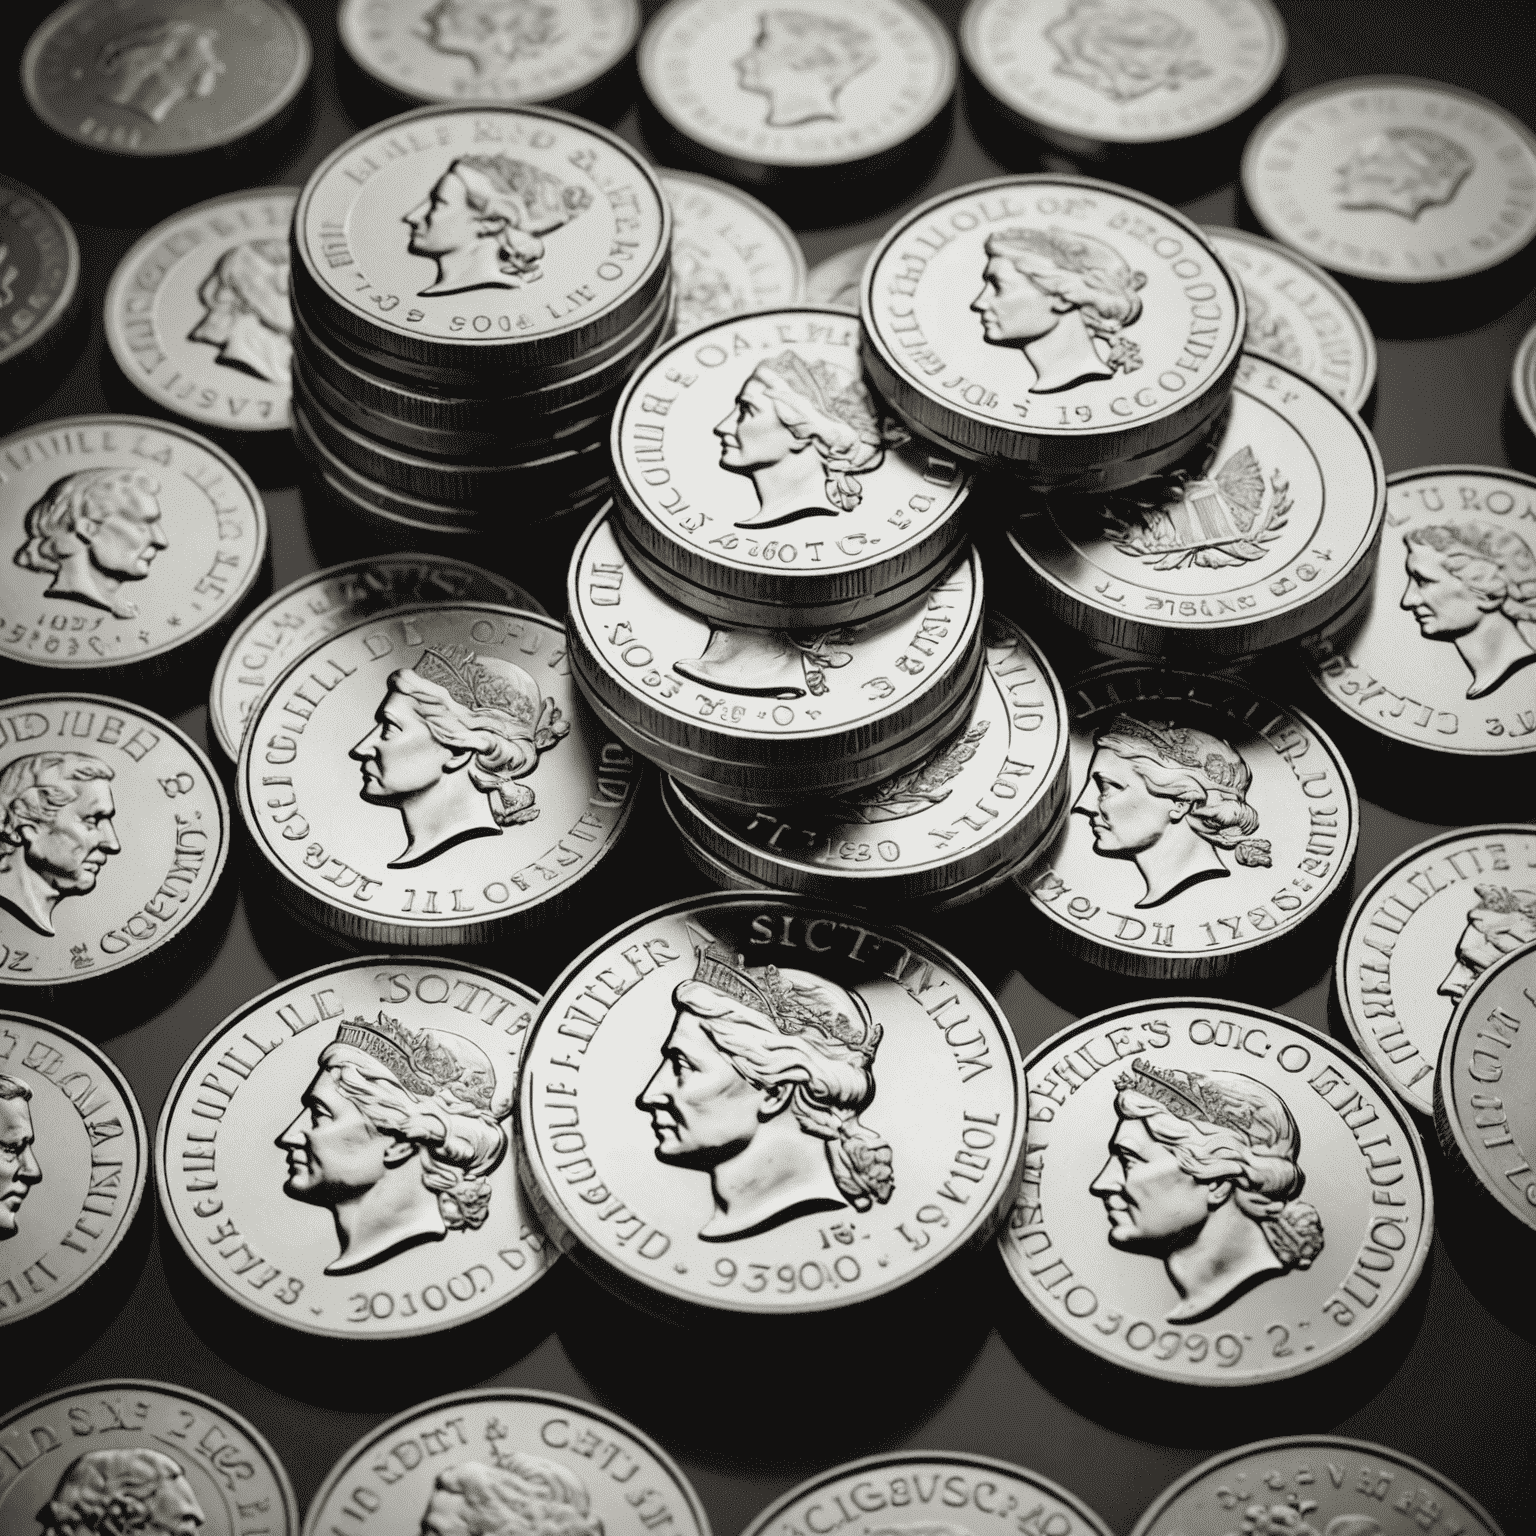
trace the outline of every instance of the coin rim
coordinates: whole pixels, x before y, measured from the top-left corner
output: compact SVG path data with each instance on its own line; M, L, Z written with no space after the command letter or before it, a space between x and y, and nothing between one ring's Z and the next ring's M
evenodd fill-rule
M1536 323L1523 336L1517 349L1511 371L1511 390L1514 402L1528 432L1536 436Z
M57 337L79 292L81 262L78 239L72 225L51 200L15 177L0 173L0 192L8 189L12 196L25 198L35 203L61 233L66 251L66 275L58 293L50 303L45 315L8 351L0 347L0 368L9 372L10 366L24 358L40 341Z

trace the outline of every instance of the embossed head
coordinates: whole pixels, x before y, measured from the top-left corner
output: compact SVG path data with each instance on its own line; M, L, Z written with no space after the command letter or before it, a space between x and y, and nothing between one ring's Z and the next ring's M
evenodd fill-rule
M591 1512L590 1497L582 1480L573 1470L551 1460L523 1452L502 1450L498 1442L492 1441L494 1466L472 1460L444 1470L437 1476L428 1505L422 1516L420 1536L604 1536L603 1521Z
M1115 103L1127 103L1160 88L1176 90L1186 81L1212 73L1198 56L1198 34L1170 13L1127 0L1074 0L1067 10L1044 31L1059 53L1056 72L1084 83Z
M104 44L98 56L98 69L116 84L104 96L115 105L131 109L159 126L184 99L211 97L227 67L214 49L219 30L204 23L178 18L127 33Z
M206 312L189 334L189 339L220 348L219 363L240 368L273 382L288 383L290 373L292 321L289 294L289 259L286 241L265 239L246 242L223 252L198 291Z
M873 35L850 21L822 16L809 11L787 9L761 12L753 45L734 61L741 90L768 97L767 126L790 127L816 120L841 120L838 98L845 85L875 64L879 52Z
M497 77L518 60L535 58L560 37L558 8L541 0L439 0L422 17L417 35L439 52L464 57L472 63L476 76Z
M34 1152L35 1134L29 1106L32 1091L24 1082L0 1072L0 1241L13 1237L17 1233L20 1208L33 1186L40 1182L43 1176Z
M88 1451L71 1463L38 1516L42 1529L40 1536L79 1536L86 1533L132 1530L138 1536L197 1536L208 1521L179 1463L161 1453L144 1449L113 1449Z
M1433 129L1410 126L1392 126L1357 143L1347 160L1337 167L1336 198L1341 209L1388 211L1414 221L1426 209L1449 203L1475 167L1474 157L1457 141Z
M17 757L0 770L0 897L30 924L51 933L50 913L59 898L88 894L94 887L107 859L121 850L114 826L115 806L109 782L115 775L107 764L89 754L48 752Z
M1476 902L1468 912L1465 927L1457 942L1455 961L1437 988L1437 993L1457 1003L1481 973L1504 956L1536 942L1536 891L1487 884L1475 886Z

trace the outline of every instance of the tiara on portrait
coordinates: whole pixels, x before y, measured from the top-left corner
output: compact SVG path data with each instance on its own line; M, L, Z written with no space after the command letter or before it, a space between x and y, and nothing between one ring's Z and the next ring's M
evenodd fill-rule
M1202 758L1196 733L1186 728L1144 721L1129 715L1122 715L1115 718L1101 736L1116 735L1142 742L1159 755L1181 766L1201 773L1216 787L1229 790L1239 788L1242 773L1242 763L1209 751Z
M519 721L531 724L535 717L537 703L513 689L508 682L485 666L471 648L455 645L427 648L413 669L419 677L443 689L455 702L468 709L495 709L511 715Z
M1197 1074L1175 1069L1161 1069L1141 1058L1135 1058L1131 1071L1117 1076L1114 1085L1118 1091L1134 1091L1154 1100L1180 1119L1217 1125L1248 1138L1251 1132L1252 1109L1236 1112L1216 1087Z
M447 1049L437 1044L429 1030L413 1031L382 1012L372 1022L360 1015L339 1025L335 1042L359 1051L382 1063L414 1097L427 1098L452 1085L458 1098L478 1109L490 1111L495 1083L487 1071L465 1068Z
M770 1018L783 1034L796 1035L812 1030L834 1039L850 1049L867 1050L879 1042L878 1026L861 1018L850 1019L846 1014L817 1001L812 992L785 979L773 964L750 973L741 956L730 947L710 938L705 944L695 944L696 964L694 979Z

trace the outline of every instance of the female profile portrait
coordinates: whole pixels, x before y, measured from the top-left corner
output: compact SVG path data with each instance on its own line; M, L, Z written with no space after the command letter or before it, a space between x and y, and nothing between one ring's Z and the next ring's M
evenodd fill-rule
M673 988L674 1021L661 1049L662 1061L635 1101L651 1119L658 1162L709 1173L713 1206L698 1234L703 1241L722 1242L751 1236L808 1213L852 1208L862 1213L889 1201L894 1189L892 1150L883 1137L859 1118L875 1097L874 1061L883 1032L858 994L807 971L746 966L727 945L709 941L697 948L695 976Z
M761 13L753 45L734 61L741 90L767 97L766 126L791 127L817 120L840 121L842 114L838 99L845 85L876 63L878 52L873 34L851 22L802 10L780 9Z
M171 19L118 36L102 46L97 58L97 69L115 83L103 99L135 112L159 126L183 100L210 97L227 67L214 50L219 31L207 23L181 19Z
M1314 1207L1300 1198L1306 1179L1299 1165L1301 1134L1283 1099L1259 1081L1239 1072L1162 1069L1140 1058L1115 1079L1117 1123L1109 1144L1109 1157L1089 1188L1105 1205L1113 1248L1160 1257L1180 1300L1165 1316L1170 1323L1195 1322L1211 1316L1260 1283L1312 1264L1324 1247L1323 1221Z
M426 648L416 666L391 673L372 728L348 753L361 767L363 801L399 810L407 845L387 867L408 868L423 864L469 838L499 835L504 828L532 821L538 814L533 790L521 781L535 771L541 756L569 733L570 725L551 697L541 696L533 679L519 667L496 658L482 658L465 646Z
M1447 205L1476 166L1473 157L1461 144L1436 130L1412 126L1393 126L1364 138L1336 169L1338 206L1343 209L1388 211L1414 221L1427 208Z
M1259 827L1259 813L1246 801L1252 772L1236 748L1209 732L1124 714L1096 733L1094 750L1083 788L1070 809L1088 820L1099 856L1134 861L1146 887L1136 908L1158 907L1197 883L1229 875L1222 853L1231 852L1240 866L1270 866L1270 843L1251 836Z
M440 0L422 15L418 36L437 52L468 59L477 78L496 78L520 60L536 57L560 37L558 7L543 0Z
M1456 945L1454 962L1438 986L1437 993L1451 1000L1453 1009L1479 975L1503 956L1536 942L1536 891L1483 883L1474 887L1476 901L1468 911L1465 926Z
M1424 638L1453 644L1471 675L1465 697L1475 700L1495 691L1516 672L1536 661L1536 555L1523 537L1511 530L1469 521L1419 527L1404 535L1407 582L1399 606L1413 615Z
M986 239L982 289L969 306L980 318L987 343L1019 348L1036 372L1030 393L1055 393L1086 381L1135 371L1140 365L1140 350L1122 333L1140 318L1146 274L1132 269L1112 246L1098 239L1053 227L1046 230L1015 227L995 232Z
M292 319L289 295L289 250L286 240L260 239L238 244L222 253L197 292L205 313L189 333L188 339L218 348L218 363L283 386L290 384Z

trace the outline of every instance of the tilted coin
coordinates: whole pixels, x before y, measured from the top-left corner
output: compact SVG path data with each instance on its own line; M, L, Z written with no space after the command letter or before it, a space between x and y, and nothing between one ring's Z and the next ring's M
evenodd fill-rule
M1512 369L1511 390L1516 407L1528 431L1536 435L1536 325L1523 338L1517 351Z
M1290 98L1268 115L1249 138L1242 162L1242 191L1265 231L1332 271L1379 282L1423 283L1480 273L1517 254L1536 234L1536 208L1529 191L1536 174L1536 135L1516 117L1481 96L1447 83L1405 76L1379 75L1332 81Z
M1536 479L1511 470L1476 466L1437 466L1389 476L1382 549L1363 612L1352 612L1304 647L1309 675L1325 697L1352 719L1388 739L1443 754L1485 761L1509 759L1531 750L1536 720L1536 600L1536 538L1521 529L1536 516Z
M241 816L262 865L287 903L321 926L370 944L441 946L490 943L548 917L609 851L629 818L637 770L629 751L603 733L583 706L568 668L562 626L545 617L498 605L459 600L372 616L321 640L275 681L250 717L236 772Z
M1175 1384L1241 1387L1289 1378L1339 1358L1379 1329L1413 1289L1432 1242L1433 1198L1425 1154L1410 1116L1357 1057L1307 1025L1248 1004L1193 998L1161 998L1108 1009L1073 1024L1041 1045L1025 1063L1030 1122L1023 1188L999 1242L1010 1277L1044 1320L1069 1340L1118 1366Z
M1226 1536L1230 1533L1286 1532L1288 1536L1418 1536L1437 1527L1448 1536L1502 1536L1499 1525L1466 1492L1427 1465L1388 1447L1334 1435L1284 1437L1245 1445L1201 1464L1160 1494L1137 1524L1131 1536Z
M1044 496L1032 500L1009 527L1008 540L1031 590L1049 614L1095 642L1137 655L1199 660L1248 656L1307 635L1340 614L1371 579L1382 530L1387 481L1376 443L1357 415L1300 372L1249 354L1239 365L1229 415L1200 456L1125 490L1086 497Z
M299 1536L299 1511L288 1476L265 1438L237 1412L184 1386L146 1380L110 1379L62 1387L7 1412L0 1422L0 1437L25 1452L0 1459L0 1527L18 1532L38 1529L45 1535L137 1528L145 1532L197 1532L209 1536Z
M72 314L78 295L80 260L78 244L72 226L48 200L20 182L0 174L0 290L10 295L0 314L0 385L15 388L17 367L33 362L57 340Z
M865 269L860 299L866 364L880 390L911 423L970 455L1058 475L1148 452L1190 432L1227 401L1247 322L1243 292L1203 232L1182 215L1147 195L1085 177L1021 174L948 190L903 216L886 235Z
M298 188L273 187L227 194L182 211L145 234L120 262L107 289L104 317L106 340L123 375L154 402L200 425L236 431L266 431L287 429L293 323L289 299L290 229Z
M1344 927L1335 965L1335 988L1342 1016L1357 1046L1404 1103L1428 1117L1433 1112L1434 1072L1443 1039L1459 1002L1478 977L1507 953L1536 941L1536 825L1498 824L1457 829L1416 845L1389 864L1359 895Z
M1244 230L1206 225L1206 231L1219 254L1240 279L1247 301L1246 352L1288 365L1323 387L1355 411L1362 410L1371 395L1377 374L1377 351L1373 331L1356 303L1339 283L1297 252Z
M97 695L61 692L10 697L0 708L0 986L36 995L158 958L201 914L225 870L230 838L230 812L223 790L207 757L176 726L140 706Z
M409 1536L478 1530L490 1519L537 1520L546 1528L586 1533L664 1530L671 1536L710 1536L709 1520L696 1493L667 1453L634 1425L594 1404L530 1388L488 1387L435 1399L388 1420L353 1446L329 1473L308 1508L303 1536L317 1536L357 1522L373 1536Z
M845 308L858 313L861 280L865 264L879 242L871 241L852 247L824 260L810 270L805 297L812 304Z
M1001 1009L964 965L914 932L845 918L837 908L762 893L687 898L642 915L611 933L575 961L547 992L524 1047L518 1094L519 1169L552 1236L606 1284L655 1301L772 1317L838 1308L894 1291L990 1237L1016 1189L1025 1117L1017 1048Z
M187 1059L167 1097L156 1136L156 1179L167 1221L196 1270L223 1294L271 1323L332 1339L399 1339L452 1328L507 1304L543 1275L554 1255L519 1187L509 1140L518 1054L539 998L505 975L462 963L389 955L340 962L296 976L247 1003L220 1024Z
M858 321L841 311L800 306L731 317L672 341L633 376L614 414L611 436L619 515L627 535L650 559L650 576L676 599L711 619L785 628L854 621L895 605L915 577L933 581L965 535L964 513L972 478L959 461L906 432L868 387L860 361Z
M139 1208L149 1171L149 1143L143 1118L128 1081L104 1051L77 1035L40 1017L0 1010L0 1243L0 1326L33 1318L80 1288L105 1265L123 1241Z
M252 0L235 8L215 0L143 0L127 8L115 0L74 0L54 11L30 38L22 62L22 83L28 102L44 123L71 141L102 152L134 158L171 157L230 147L272 125L293 103L308 77L312 47L303 23L284 0Z
M1069 950L1098 965L1130 975L1164 978L1214 978L1311 922L1347 884L1358 840L1359 813L1355 787L1339 750L1303 714L1269 701L1233 679L1133 665L1095 667L1066 687L1072 722L1070 815L1066 829L1026 879L1031 900Z
M215 642L231 626L265 567L269 532L264 504L250 477L228 453L183 427L135 416L95 415L59 419L23 429L0 442L0 658L47 673L91 676L104 682L162 673L194 650Z

